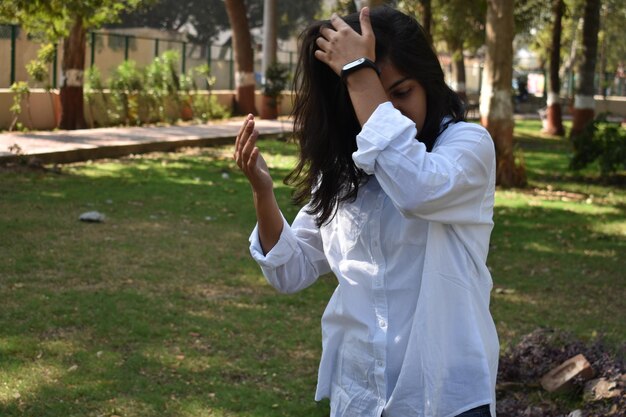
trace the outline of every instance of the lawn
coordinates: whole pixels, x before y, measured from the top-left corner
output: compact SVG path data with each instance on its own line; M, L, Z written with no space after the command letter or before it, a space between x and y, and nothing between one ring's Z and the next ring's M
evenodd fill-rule
M332 276L323 277L312 287L296 295L280 295L267 285L248 252L248 236L255 222L249 187L230 159L232 147L195 149L63 166L61 174L50 172L0 172L0 410L0 416L88 417L213 416L261 417L282 416L328 416L328 403L316 404L313 400L320 347L319 319L335 284ZM494 279L492 310L504 348L540 325L567 330L586 340L603 336L613 347L625 342L626 190L623 186L606 186L589 171L574 175L566 170L568 146L566 140L540 136L538 122L521 122L515 127L531 181L528 189L498 190L489 265ZM274 173L278 198L289 220L298 210L289 204L290 190L280 182L295 162L295 147L279 141L265 141L260 144ZM103 224L79 223L79 214L96 209L107 216Z

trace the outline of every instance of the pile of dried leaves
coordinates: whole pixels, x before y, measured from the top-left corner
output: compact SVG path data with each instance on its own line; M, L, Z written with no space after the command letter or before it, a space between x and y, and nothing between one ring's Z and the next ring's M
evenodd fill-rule
M625 346L617 353L613 352L600 340L587 345L567 332L549 329L538 329L523 337L519 344L507 350L500 358L497 391L497 417L554 417L579 416L583 417L626 416L626 373L624 365ZM547 393L540 384L541 377L557 366L577 354L583 354L588 360L595 372L595 378L605 378L608 382L617 384L615 390L620 390L621 394L612 398L597 400L583 399L585 381L579 378L574 379L568 392L564 394L570 401L559 401L559 396ZM577 411L570 408L572 403L578 403Z

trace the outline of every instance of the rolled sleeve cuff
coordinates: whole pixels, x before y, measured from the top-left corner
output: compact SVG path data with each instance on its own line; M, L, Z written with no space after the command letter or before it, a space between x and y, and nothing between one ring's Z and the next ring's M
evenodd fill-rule
M283 216L283 228L278 241L274 247L266 254L263 253L258 233L258 224L256 225L249 238L250 246L250 252L254 260L261 266L267 268L275 268L285 264L294 254L299 249L297 240L286 219Z
M417 134L413 121L401 114L401 112L394 108L391 102L386 102L379 105L364 125L361 131L357 136L357 149L352 156L356 165L370 175L374 174L375 163L378 156L392 141L395 138L399 136L408 129L415 130L413 137Z

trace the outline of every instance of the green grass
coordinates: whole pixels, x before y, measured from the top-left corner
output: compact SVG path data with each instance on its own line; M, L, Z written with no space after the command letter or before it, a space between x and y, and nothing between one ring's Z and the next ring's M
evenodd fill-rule
M64 166L62 174L0 172L0 416L142 416L260 416L327 416L329 406L313 402L321 336L318 322L334 286L334 277L323 277L312 287L296 295L279 295L268 285L249 256L247 239L255 221L248 184L230 160L231 149L223 147ZM539 125L523 121L516 130L529 172L530 186L526 190L498 191L489 264L497 290L492 296L492 309L504 347L538 326L559 327L588 339L603 334L613 346L625 341L626 204L626 189L602 185L590 171L574 175L566 171L568 147L565 140L537 135ZM289 204L290 190L279 182L295 163L295 148L282 142L267 141L260 144L274 172L278 199L290 221L298 210ZM108 217L104 224L79 223L78 215L89 210L101 211Z

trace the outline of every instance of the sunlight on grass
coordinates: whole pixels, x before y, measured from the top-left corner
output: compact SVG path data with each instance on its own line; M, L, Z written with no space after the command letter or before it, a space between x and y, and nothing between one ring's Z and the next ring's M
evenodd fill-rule
M593 230L595 232L608 235L613 235L617 236L626 237L626 220L616 220L614 221L609 221L599 224L594 225Z
M11 369L3 369L0 375L0 403L7 403L29 397L34 397L41 387L47 385L56 383L65 375L69 372L67 368L63 369L60 365L47 362L37 359L34 363L30 361L24 363L20 366L15 366Z
M556 250L551 246L537 242L531 242L526 244L522 247L526 250L531 250L535 252L553 253Z

